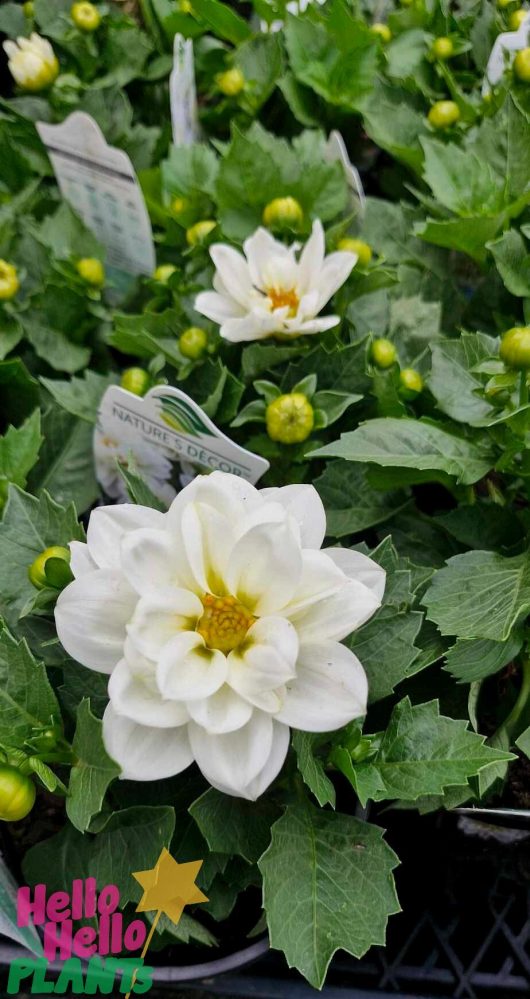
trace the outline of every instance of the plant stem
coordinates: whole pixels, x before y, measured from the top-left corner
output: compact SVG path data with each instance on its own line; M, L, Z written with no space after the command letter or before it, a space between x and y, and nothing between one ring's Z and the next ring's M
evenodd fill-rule
M527 372L524 370L520 372L519 395L519 405L523 406L528 404L529 398L527 379Z
M507 733L510 739L510 744L513 744L526 727L530 726L530 658L526 657L522 660L521 671L522 677L520 690L516 701L510 713L504 722L502 727Z

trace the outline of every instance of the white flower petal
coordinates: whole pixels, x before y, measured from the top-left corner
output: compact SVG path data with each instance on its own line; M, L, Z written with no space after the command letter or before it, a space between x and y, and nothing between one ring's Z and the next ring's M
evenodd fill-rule
M318 312L322 309L341 286L342 286L349 276L357 261L357 254L342 251L338 251L329 255L324 262L320 274L318 283L319 299Z
M136 597L121 572L105 569L87 573L70 583L60 594L55 609L55 619L58 637L68 654L81 664L99 672L110 673L122 656L126 633L125 627L133 612Z
M89 572L95 571L98 567L91 555L87 544L77 541L73 541L68 545L71 553L70 566L75 579Z
M255 706L265 711L277 712L283 702L285 683L296 675L296 663L299 645L295 628L284 618L270 616L258 619L248 632L241 651L235 650L228 655L228 682L239 694Z
M323 732L335 730L366 713L368 687L366 675L360 662L351 650L336 642L323 642L301 646L297 666L297 678L287 684L287 694L283 707L277 716L278 720L294 728L314 732Z
M313 605L332 596L346 584L347 578L344 574L327 555L325 551L309 549L305 549L302 553L302 572L300 580L291 600L283 612L290 618L293 618Z
M270 754L265 765L255 779L245 786L243 798L254 801L263 794L280 772L288 752L290 732L289 727L273 720L273 740Z
M184 704L177 702L163 699L158 691L153 677L147 676L143 678L132 672L124 658L116 666L110 678L108 690L112 705L116 714L122 715L142 725L148 725L157 728L170 728L184 724L190 719Z
M121 549L121 558L123 571L130 584L139 595L152 596L166 592L173 587L178 588L180 584L178 576L178 553L172 538L167 531L143 527L124 536Z
M194 305L195 310L212 321L221 324L227 320L235 318L239 316L245 315L246 311L234 301L223 296L215 291L206 291L198 294L195 300Z
M161 651L157 666L157 678L159 689L164 697L185 701L207 697L215 693L225 682L228 670L227 660L223 653L206 648L203 638L197 632L183 632L170 640Z
M377 598L382 601L384 595L386 579L386 571L372 559L361 553L351 549L337 547L325 549L325 553L342 571L345 575L362 583L375 593Z
M320 288L321 274L324 260L325 248L324 232L320 220L315 220L312 229L312 233L305 245L300 257L298 284L299 290L302 295Z
M263 339L270 336L279 330L278 322L273 313L258 312L254 310L241 318L232 318L224 321L219 332L223 338L234 343Z
M121 778L139 781L147 781L163 779L179 773L188 767L193 761L193 755L189 743L187 726L181 726L169 729L140 725L123 716L118 715L109 703L103 717L103 739L107 752L122 768Z
M303 548L320 549L326 533L326 515L322 501L317 491L312 485L293 484L278 488L267 488L260 491L262 497L282 504L288 514L296 520L300 528L301 543Z
M251 280L254 286L263 291L266 281L266 272L271 258L275 256L280 258L286 263L293 259L293 253L280 242L275 239L268 230L261 227L243 243L243 247L248 263Z
M336 592L289 615L297 630L301 642L305 643L328 639L341 640L368 621L380 606L381 600L363 584L355 580L348 580Z
M233 248L224 244L218 243L211 246L210 254L225 288L232 299L244 308L248 307L249 301L253 296L254 290L247 262L244 256Z
M242 727L233 732L217 735L210 734L194 722L189 723L188 732L193 755L204 776L212 785L229 794L246 797L245 789L262 771L271 753L273 742L273 723L270 716L259 711L254 711L248 722Z
M196 595L185 589L172 589L165 593L158 593L154 596L143 597L138 601L132 618L127 627L127 632L141 654L156 661L163 646L178 632L194 630L198 619L204 611L203 605Z
M120 565L120 551L122 539L132 531L142 528L163 528L165 515L158 511L138 505L128 504L120 505L99 507L92 511L87 531L87 542L91 556L100 567L117 569Z
M227 582L231 593L253 613L260 615L273 614L287 604L292 597L301 575L302 563L300 547L297 539L288 524L277 523L259 524L248 531L239 539L234 547L227 572Z
M187 702L187 708L192 719L207 732L211 734L221 734L237 730L247 723L253 713L253 707L225 683L217 692L207 698Z
M288 335L298 336L301 335L308 335L325 331L332 328L340 323L340 316L332 315L314 319L301 321L295 318L286 320L283 325L283 332Z

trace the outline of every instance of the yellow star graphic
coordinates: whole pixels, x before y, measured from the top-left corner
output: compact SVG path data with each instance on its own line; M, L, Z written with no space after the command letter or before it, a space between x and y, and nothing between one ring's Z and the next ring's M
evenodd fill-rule
M164 847L154 868L131 874L145 890L137 907L138 912L157 910L166 914L172 922L178 923L184 908L188 904L208 901L207 896L196 886L195 881L203 862L202 860L183 863L178 863Z

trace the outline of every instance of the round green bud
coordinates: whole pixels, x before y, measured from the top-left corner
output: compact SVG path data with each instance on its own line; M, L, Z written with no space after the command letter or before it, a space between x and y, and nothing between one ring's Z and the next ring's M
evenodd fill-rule
M189 207L189 200L186 198L181 196L177 196L171 201L170 209L173 215L177 218L181 216L186 212Z
M0 258L0 301L7 301L13 298L17 293L20 287L20 283L17 272L17 268L12 264Z
M174 265L170 264L162 264L157 267L153 273L153 279L159 283L166 284L171 276L175 273L177 269Z
M29 19L33 18L34 14L34 4L33 0L27 0L23 4L23 12L25 17Z
M145 369L138 367L132 367L123 371L120 381L121 387L138 396L144 396L151 384L151 378L149 374Z
M508 21L508 25L511 31L518 31L521 26L525 20L529 12L527 9L520 9L516 10L509 15Z
M378 338L373 341L371 349L371 357L374 364L381 369L386 369L395 364L398 358L397 350L392 342L385 338Z
M285 444L301 443L309 437L314 425L314 410L306 396L302 393L296 392L281 395L272 401L266 408L266 427L268 435L272 440Z
M99 26L101 22L101 15L96 6L87 0L81 0L72 5L71 10L71 16L74 23L80 30L89 33L94 32Z
M423 379L419 372L412 368L405 368L400 373L399 379L400 383L399 390L402 398L411 401L422 392L424 385Z
M506 9L508 7L512 4L513 4L513 0L497 0L497 7L502 10Z
M441 36L434 40L432 47L432 53L436 59L443 61L451 58L454 53L454 46L452 41L449 37Z
M27 816L32 809L35 802L36 794L35 786L31 779L14 766L5 763L0 765L0 820L12 822L21 820Z
M77 261L76 268L79 275L86 283L94 287L102 287L105 281L105 271L102 262L96 258L91 257L89 258L82 258Z
M376 22L370 26L370 30L373 34L377 35L381 40L383 44L387 44L392 38L392 33L390 29L387 24L380 22Z
M513 66L515 76L522 82L526 83L530 83L530 47L526 47L516 53Z
M233 67L219 74L214 78L218 89L227 97L237 97L245 87L245 78L241 70L237 67Z
M217 223L213 220L201 220L196 223L186 230L186 240L189 246L192 247L205 243L212 232L216 227Z
M460 120L460 111L458 106L454 101L448 100L434 102L428 114L428 120L432 127L438 130L442 130L450 127Z
M50 546L37 556L28 569L28 576L30 581L36 589L42 589L51 586L57 588L62 588L73 579L70 567L70 561L71 555L69 549L61 546ZM53 564L48 567L47 563L53 559ZM60 562L64 567L61 571Z
M502 338L499 353L501 359L508 368L522 371L530 369L530 327L514 327L507 331Z
M359 265L364 268L368 267L372 259L372 250L369 244L357 238L345 237L340 239L337 245L338 250L357 254Z
M303 221L303 210L298 200L291 196L278 197L274 199L266 205L263 211L262 220L265 226L272 229L294 229L300 227Z
M202 328L196 327L188 327L180 336L178 340L178 345L183 356L191 360L197 360L203 355L207 347L208 339L206 332Z

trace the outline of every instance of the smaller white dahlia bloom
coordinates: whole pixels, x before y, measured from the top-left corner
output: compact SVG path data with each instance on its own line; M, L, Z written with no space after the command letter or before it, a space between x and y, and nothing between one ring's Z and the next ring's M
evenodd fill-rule
M8 57L8 65L12 76L17 84L26 90L36 92L44 89L53 83L59 72L59 63L51 45L48 41L34 32L29 38L19 37L16 42L11 40L4 42L3 47Z
M119 442L110 436L97 430L94 437L94 452L96 463L96 476L106 495L120 502L128 502L129 498L125 482L119 472L118 463L125 467L132 458L139 473L154 494L163 503L169 505L175 496L176 490L169 482L172 472L172 464L168 457L158 449L147 443L139 442Z
M232 342L250 341L280 335L285 338L322 332L340 323L340 316L330 315L318 318L320 312L349 276L357 260L355 253L341 251L325 256L324 234L321 222L317 220L313 225L312 233L297 259L300 243L295 243L288 247L276 239L265 228L259 228L243 245L245 256L226 244L214 244L209 251L216 268L213 284L215 290L200 293L195 302L195 310L220 325L220 336Z
M366 712L367 680L360 661L340 640L365 623L380 606L385 584L385 570L363 554L343 548L320 549L325 535L325 511L316 490L307 484L260 490L234 475L218 472L198 477L179 493L166 514L133 504L98 508L91 514L86 543L71 542L73 580L60 594L55 613L58 636L67 652L84 666L110 675L103 731L106 750L122 769L122 778L153 781L179 773L195 761L210 784L228 794L255 800L279 774L288 749L290 727L315 732L335 730Z

